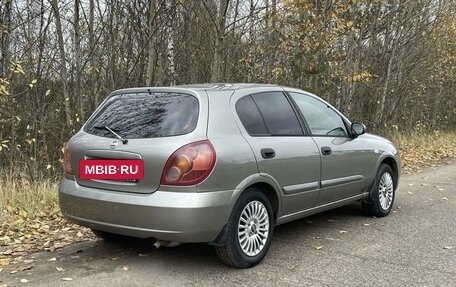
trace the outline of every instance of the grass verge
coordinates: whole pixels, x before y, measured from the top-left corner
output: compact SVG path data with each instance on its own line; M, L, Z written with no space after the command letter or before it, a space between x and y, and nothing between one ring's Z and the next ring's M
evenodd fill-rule
M35 217L38 212L43 210L43 207L49 207L54 205L57 201L57 184L55 180L42 180L34 182L29 182L27 179L15 180L10 176L7 175L0 178L0 211L2 211L4 215L9 214L9 215L20 212L22 217Z

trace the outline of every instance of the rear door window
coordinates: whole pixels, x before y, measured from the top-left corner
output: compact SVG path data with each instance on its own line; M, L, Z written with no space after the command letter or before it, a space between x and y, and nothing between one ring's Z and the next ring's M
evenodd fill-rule
M303 132L297 117L286 97L282 92L266 92L252 95L253 98L264 120L270 135L277 136L290 136L303 135Z
M162 137L182 135L192 132L196 127L199 111L199 103L196 97L187 94L177 93L129 93L112 96L85 126L84 130L88 133L104 137L115 138L115 136L105 128L108 127L121 136L129 139Z
M286 97L282 92L266 92L250 95L252 96L246 96L237 101L236 106L236 110L243 125L249 134L253 136L290 136L303 135L303 131L296 115Z

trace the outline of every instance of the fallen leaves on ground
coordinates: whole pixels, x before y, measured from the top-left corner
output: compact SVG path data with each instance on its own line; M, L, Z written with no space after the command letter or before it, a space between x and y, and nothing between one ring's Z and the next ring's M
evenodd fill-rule
M79 226L68 222L63 218L57 205L55 205L39 212L33 217L23 210L10 208L2 212L2 216L7 220L0 222L0 267L16 263L24 262L23 256L40 250L53 251L61 248L69 244L81 241L94 240L95 236L91 233L90 229ZM31 263L34 261L29 261L25 260L25 263Z
M447 161L448 159L456 157L456 133L443 133L435 130L435 132L426 134L427 133L417 133L410 135L402 135L400 134L392 135L393 140L398 148L401 156L403 173L407 174L421 172L424 167L435 167Z
M0 266L6 266L10 264L11 259L9 258L0 258ZM2 256L1 254L0 256Z

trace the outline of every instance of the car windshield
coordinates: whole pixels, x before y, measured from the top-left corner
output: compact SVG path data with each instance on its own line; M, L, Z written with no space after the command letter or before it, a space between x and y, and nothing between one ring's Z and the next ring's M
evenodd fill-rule
M189 133L195 129L197 122L199 110L199 106L197 98L188 94L176 93L129 93L112 96L92 118L86 125L84 129L87 133L105 137L116 138L116 135L109 130L111 130L120 136L128 139L163 137L181 135Z

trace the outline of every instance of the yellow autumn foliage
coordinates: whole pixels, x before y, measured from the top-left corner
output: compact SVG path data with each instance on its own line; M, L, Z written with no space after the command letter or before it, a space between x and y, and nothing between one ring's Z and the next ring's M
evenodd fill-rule
M373 77L373 75L368 71L362 71L357 73L356 73L343 77L345 81L358 82L364 82L366 83L370 81Z

